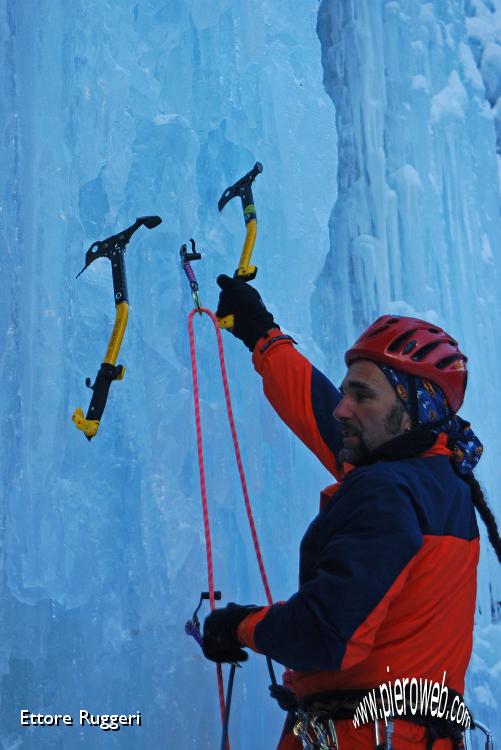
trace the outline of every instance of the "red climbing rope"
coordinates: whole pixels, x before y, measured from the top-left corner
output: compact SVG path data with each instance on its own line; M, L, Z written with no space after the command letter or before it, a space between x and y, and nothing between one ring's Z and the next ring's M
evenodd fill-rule
M207 559L209 597L211 611L215 608L212 546L211 542L203 450L198 379L193 322L194 313L206 313L212 320L216 331L221 371L228 415L238 469L250 528L258 564L268 604L272 605L272 599L263 561L252 512L239 446L233 414L224 357L221 333L215 316L208 308L193 309L189 314L188 321L194 396L194 400L201 494ZM217 672L219 699L222 717L224 721L225 706L224 689L221 664L217 664Z
M225 364L221 333L215 316L209 309L200 308L201 312L207 314L213 322L216 332L220 364L229 422L233 441L236 460L248 519L256 556L268 604L272 604L272 597L263 561L256 530L245 477L231 403L228 381ZM201 488L209 572L209 592L213 586L212 555L206 493L200 414L198 384L193 325L193 316L200 311L195 309L190 312L189 317L190 348L192 360L192 368L194 388L195 410L197 429L197 442L199 459ZM211 593L211 609L214 609L214 601Z
M191 357L195 414L200 481L206 549L208 576L208 583L210 606L211 611L215 609L214 587L213 564L208 508L203 451L200 408L199 397L198 377L193 326L193 316L197 309L194 309L189 315L188 321ZM225 705L223 680L221 663L217 663L217 676L220 707L222 719L224 719Z

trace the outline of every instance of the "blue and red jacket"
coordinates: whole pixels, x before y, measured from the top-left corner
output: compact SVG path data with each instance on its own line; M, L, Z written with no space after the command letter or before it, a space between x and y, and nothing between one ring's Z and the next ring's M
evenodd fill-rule
M441 683L446 671L446 686L463 693L465 672L471 655L479 548L479 535L469 487L452 469L445 435L440 435L432 449L416 457L357 467L341 464L337 458L343 443L333 412L342 394L285 339L270 340L282 334L277 330L257 343L253 356L255 368L261 375L266 396L280 416L340 482L323 491L319 515L311 523L300 545L299 590L288 599L248 616L239 627L238 636L245 645L267 655L287 667L283 682L299 696L331 690L370 689L392 680L415 677ZM346 746L361 747L362 733L357 729L356 740L348 739ZM401 730L403 738L423 729L408 725ZM447 740L433 747L451 747Z

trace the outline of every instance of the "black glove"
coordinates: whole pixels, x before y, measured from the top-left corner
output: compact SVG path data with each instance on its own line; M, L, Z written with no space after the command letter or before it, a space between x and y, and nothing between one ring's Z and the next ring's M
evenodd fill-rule
M216 662L238 662L247 660L248 656L237 637L237 629L241 622L246 616L261 608L254 605L243 606L230 602L226 607L213 610L209 616L205 619L203 629L203 651L206 658Z
M239 337L252 352L258 340L266 334L269 329L280 326L275 323L272 315L266 308L257 290L238 278L232 278L222 274L216 279L221 290L218 307L216 313L217 317L223 317L234 314L234 326L231 331L238 339Z

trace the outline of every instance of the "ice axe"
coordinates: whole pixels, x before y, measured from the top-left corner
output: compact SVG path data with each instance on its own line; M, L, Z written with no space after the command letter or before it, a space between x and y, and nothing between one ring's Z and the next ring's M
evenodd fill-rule
M238 266L234 274L234 278L239 278L244 281L249 281L255 278L257 271L256 266L250 265L251 258L257 234L257 224L256 209L253 201L252 184L257 175L263 171L263 165L257 161L253 168L239 180L224 191L218 203L220 213L227 203L238 195L241 199L243 212L246 228L246 234L242 251ZM217 318L219 327L226 329L232 329L234 324L234 315L229 315L221 318Z
M115 365L128 321L128 295L124 256L127 244L136 230L143 225L150 229L159 225L162 220L157 216L145 216L136 218L135 223L126 229L102 241L95 241L86 252L84 267L77 277L97 258L107 258L111 261L116 312L116 318L104 360L101 365L93 385L90 378L85 379L86 384L93 392L90 404L85 417L81 408L76 409L72 417L75 424L85 435L89 441L96 435L107 400L109 389L113 380L122 380L126 369L121 365Z

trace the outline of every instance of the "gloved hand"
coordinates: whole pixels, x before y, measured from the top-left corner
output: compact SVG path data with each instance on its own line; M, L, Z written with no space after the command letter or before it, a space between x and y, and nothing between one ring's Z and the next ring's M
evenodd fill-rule
M241 339L248 348L252 352L258 340L267 333L270 328L279 327L275 322L272 315L266 308L257 290L242 280L223 275L217 277L217 282L221 289L218 307L216 313L217 317L223 317L234 314L234 327L230 330L237 338Z
M262 608L252 605L243 606L233 603L229 603L226 607L213 610L209 616L205 619L203 629L203 651L206 658L216 662L238 662L247 660L248 656L237 637L237 629L243 619L252 612Z

